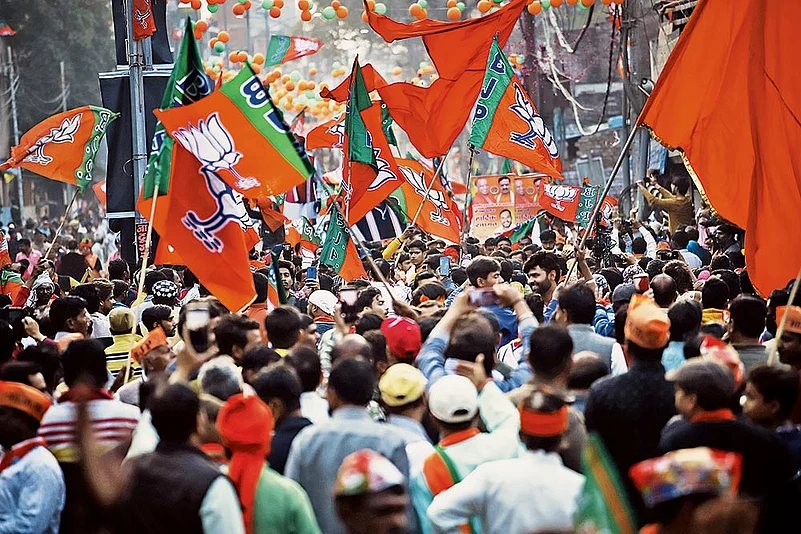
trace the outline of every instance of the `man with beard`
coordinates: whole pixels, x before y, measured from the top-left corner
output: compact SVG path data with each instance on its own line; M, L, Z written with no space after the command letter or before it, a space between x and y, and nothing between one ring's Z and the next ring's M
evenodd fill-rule
M498 179L498 184L500 189L500 193L496 196L496 204L513 204L514 202L511 192L511 180L508 176L504 176Z
M560 259L556 254L541 251L534 254L530 260L526 263L524 269L528 276L529 281L529 285L534 292L540 294L545 304L545 322L549 322L552 315L555 309L551 304L555 290L561 276L562 269Z

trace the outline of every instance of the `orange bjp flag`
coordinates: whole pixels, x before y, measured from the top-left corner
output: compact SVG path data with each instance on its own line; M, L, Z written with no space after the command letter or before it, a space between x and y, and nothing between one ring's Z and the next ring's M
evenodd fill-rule
M413 218L420 209L420 215L416 223L422 230L431 235L456 243L460 242L462 227L461 213L459 207L443 186L439 177L434 177L435 171L415 160L399 158L397 162L399 168L405 179L400 191L407 216ZM392 196L398 198L397 190ZM421 210L420 205L424 204Z
M764 295L793 279L801 264L801 242L796 229L801 228L801 166L798 159L801 152L801 71L799 67L798 21L801 17L801 2L786 2L706 0L699 3L667 62L641 116L641 120L663 144L682 151L687 165L713 206L721 216L746 230L746 261L748 273L756 288Z
M173 147L169 192L159 198L152 226L161 238L157 258L167 255L190 269L202 284L230 310L235 312L243 308L255 299L256 293L250 268L248 252L252 246L249 237L251 222L241 198L220 178L218 169L212 169L202 164L177 142ZM144 216L149 217L152 198L139 200L137 208ZM170 244L164 250L162 243Z
M344 141L344 122L345 114L341 113L331 119L317 126L308 132L305 145L307 150L311 150L319 148L342 148ZM343 83L349 83L348 79Z

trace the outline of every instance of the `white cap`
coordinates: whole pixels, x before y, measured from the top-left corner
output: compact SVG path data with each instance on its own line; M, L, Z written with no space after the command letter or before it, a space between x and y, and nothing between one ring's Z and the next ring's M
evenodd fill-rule
M474 385L468 378L458 375L447 375L434 383L429 390L428 404L431 414L437 419L446 423L460 423L473 419L478 411L478 393Z
M337 297L332 293L326 290L317 290L312 292L308 298L309 303L319 308L327 314L332 315L334 314L335 308L338 301Z

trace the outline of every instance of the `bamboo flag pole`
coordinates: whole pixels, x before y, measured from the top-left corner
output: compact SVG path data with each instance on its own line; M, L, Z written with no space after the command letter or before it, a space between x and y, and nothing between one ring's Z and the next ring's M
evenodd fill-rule
M143 294L147 264L150 251L151 241L152 236L153 222L155 215L157 200L159 196L159 184L157 179L153 191L150 214L146 236L145 246L142 258L139 277L137 297ZM125 373L123 385L127 383L130 377L131 369L131 350L133 346L137 322L134 317L133 326L131 332L131 339L125 369Z
M54 235L44 256L44 259L48 259L51 252L67 220L78 195L79 190L77 187L71 200L67 206L64 216Z
M786 311L781 320L776 333L775 340L770 351L769 356L767 361L767 365L771 366L776 363L778 356L778 344L781 337L783 335L787 319L789 313ZM799 286L801 282L801 270L800 268L791 290L787 306L791 306L794 301L798 291Z
M467 190L465 196L463 211L462 222L463 226L462 231L462 241L463 243L469 230L470 222L467 215L469 202L472 196L472 177L473 163L476 149L473 145L469 145L470 155L468 166L468 172L466 182L466 186ZM461 249L462 256L464 255L463 244Z
M433 186L433 185L440 174L448 157L450 153L451 149L450 148L441 161L435 172L433 177L426 190L422 200L415 215L410 224L410 227L414 227L422 211L424 205Z

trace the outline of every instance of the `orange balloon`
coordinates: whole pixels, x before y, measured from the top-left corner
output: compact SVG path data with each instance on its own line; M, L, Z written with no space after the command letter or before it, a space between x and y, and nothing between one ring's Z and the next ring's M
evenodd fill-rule
M243 4L246 11L250 9L252 6L251 2L252 1L248 0Z
M310 11L306 10L302 11L300 16L301 18L304 22L308 22L312 19L312 15Z
M580 0L583 6L588 7L592 6L594 4L595 0Z
M612 2L612 0L601 0L602 4L607 6L611 4Z
M264 55L260 53L258 53L253 56L253 63L260 65L264 64L265 59Z
M392 69L392 75L397 76L401 75L402 73L402 68L398 66L397 66Z
M568 5L577 5L579 0L566 0Z
M191 0L190 6L191 4L192 9L199 10L202 6L201 0Z
M302 11L305 11L309 9L310 5L308 0L299 0L297 6L298 4L298 8Z
M241 51L239 52L238 53L238 58L239 62L243 62L243 63L248 60L248 53L245 51Z
M367 0L367 6L370 11L374 11L376 2L374 1L376 0Z
M341 6L341 2L338 0L333 0L331 3L331 8L332 6L335 10L337 9Z
M363 11L361 17L363 21L363 22L367 23L369 19L366 11Z
M423 9L419 4L415 3L414 3L410 5L409 10L409 14L414 17L419 18L422 14L424 10Z
M253 69L254 73L259 74L261 71L261 66L257 64L251 64L251 68Z
M195 23L195 30L197 31L204 32L208 30L208 24L205 20L201 20Z
M295 90L296 86L294 82L290 80L286 83L285 84L285 89L290 92Z
M209 47L213 49L214 49L214 47L218 41L218 40L219 39L213 38L209 41Z
M223 43L228 43L230 38L228 32L223 30L219 32L216 39Z
M282 9L284 6L284 0L274 0L273 5L275 7L279 7L277 8ZM247 0L249 1L251 0Z
M348 11L347 7L343 6L338 7L340 8L336 8L336 14L338 18L343 19L347 17L348 15Z
M310 76L314 76L318 73L318 69L316 68L310 68L309 70L309 74Z
M461 17L461 10L458 9L458 7L450 7L447 11L447 16L449 20L455 21L460 19Z
M305 80L300 80L297 85L298 90L301 91L305 91L306 89L306 84Z
M306 84L306 88L309 90L314 90L316 86L315 82L311 81L308 81Z
M239 61L238 56L238 52L234 51L230 53L228 57L230 62L233 63L238 63Z
M448 0L446 5L448 9L449 8L456 7L458 2L456 1L458 0Z
M239 16L245 15L244 14L246 10L243 4L242 4L237 3L233 5L232 11L234 15Z
M477 5L479 12L483 14L489 12L491 8L491 4L490 0L480 0Z
M277 7L273 6L269 11L270 17L275 18L279 18L281 14L281 9Z
M556 8L558 8L562 6L563 2L563 0L551 0L551 7Z
M528 12L532 15L536 15L540 13L542 10L542 6L539 0L536 0L530 4L527 8Z

